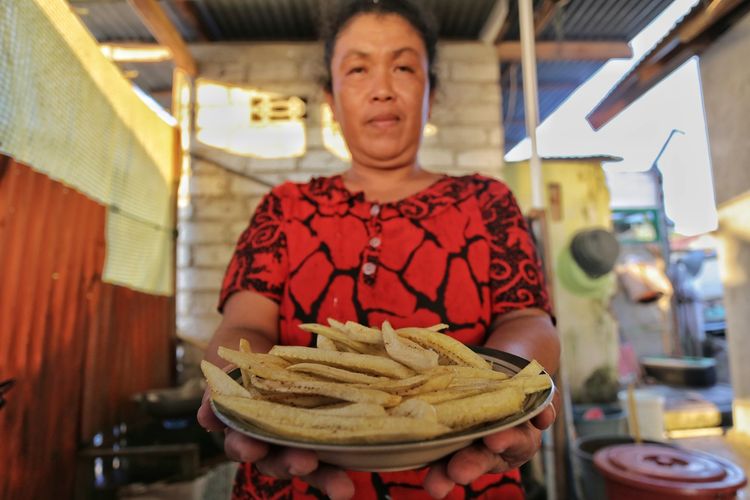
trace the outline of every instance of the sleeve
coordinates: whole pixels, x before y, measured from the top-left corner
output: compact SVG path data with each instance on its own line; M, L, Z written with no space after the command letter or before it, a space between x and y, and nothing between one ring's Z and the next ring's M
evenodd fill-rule
M224 277L219 300L218 309L221 313L227 300L234 292L244 290L254 291L279 303L282 297L288 271L287 245L283 222L282 198L273 191L264 197L254 213L248 226L240 236Z
M489 235L490 249L490 281L493 317L515 310L530 308L538 308L551 315L551 309L541 261L523 215L512 193L504 183L488 179L485 188L479 196L483 219Z

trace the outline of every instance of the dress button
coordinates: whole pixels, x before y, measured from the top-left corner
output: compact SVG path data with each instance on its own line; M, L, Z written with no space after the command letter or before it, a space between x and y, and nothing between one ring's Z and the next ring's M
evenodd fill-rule
M380 207L378 204L374 204L374 206L373 204L370 211L371 215L371 216L376 217L380 212Z
M369 276L374 274L376 270L376 266L375 264L371 262L366 262L362 267L362 271L364 274Z
M369 244L372 248L378 248L381 244L381 239L377 236L370 239Z

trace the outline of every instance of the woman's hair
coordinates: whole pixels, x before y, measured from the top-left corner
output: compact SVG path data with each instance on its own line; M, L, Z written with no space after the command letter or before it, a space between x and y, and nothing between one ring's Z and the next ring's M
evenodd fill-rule
M321 82L326 91L332 92L332 82L331 63L336 42L339 35L352 19L361 14L394 15L402 16L420 35L426 48L428 59L428 75L430 87L433 90L437 88L438 81L436 71L436 49L438 34L435 20L430 14L411 0L341 0L338 7L331 18L324 21L322 32L324 44L324 56L325 72Z

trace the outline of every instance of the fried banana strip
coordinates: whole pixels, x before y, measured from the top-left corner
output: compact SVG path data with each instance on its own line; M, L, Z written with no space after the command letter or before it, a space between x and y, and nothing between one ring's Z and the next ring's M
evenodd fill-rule
M437 413L434 406L418 398L412 398L402 402L388 411L389 415L424 419L435 422L437 421Z
M370 388L381 390L387 392L401 395L406 392L422 385L429 381L428 375L422 374L402 379L391 379L379 382L369 385Z
M333 380L342 382L346 382L360 384L373 384L387 380L392 380L385 377L378 377L317 363L299 363L288 366L286 369L292 371L306 373Z
M434 405L448 401L452 401L487 392L485 388L449 388L444 390L421 394L414 397Z
M399 362L418 372L424 372L438 366L438 354L433 350L424 348L408 339L400 337L393 329L388 321L385 321L382 326L382 335L386 351L390 357Z
M356 352L368 354L371 352L371 347L366 344L353 339L334 328L323 325L311 323L313 324L302 324L298 327L304 331L314 333L319 336L324 336L337 344L342 345Z
M507 387L518 387L526 394L530 394L548 389L551 387L551 380L546 374L542 374L538 375L528 376L522 377L516 376L510 379L503 381L493 381L484 386L489 390L495 390Z
M540 363L534 359L529 362L524 368L515 375L515 377L522 377L535 376L539 374L545 370Z
M457 379L466 378L472 378L494 380L507 380L510 376L503 372L493 370L488 366L485 368L478 368L465 366L451 365L441 365L433 370L434 373L453 373Z
M312 409L317 414L357 417L372 416L384 416L388 414L382 406L369 403L348 403L341 405L332 405L325 407Z
M243 368L241 371L242 384L246 389L251 387L250 378L251 374L248 370ZM252 353L251 347L249 342L246 338L241 338L239 344L239 351L243 353Z
M213 364L205 360L201 362L201 369L214 396L215 395L222 395L249 398L257 397L258 393L254 389L248 390L239 384L220 368Z
M378 329L365 326L352 321L347 321L344 326L346 330L352 338L361 342L378 345L383 343L383 339L381 333Z
M494 383L499 381L488 379L475 378L469 377L455 377L451 382L449 386L450 389L467 389L476 388L480 389L487 388L493 385Z
M318 349L332 351L338 351L338 349L333 341L324 336L318 335L316 338L316 346Z
M309 409L316 409L320 407L325 407L335 403L339 403L340 399L331 398L323 396L313 395L301 395L290 393L260 392L260 399L271 402ZM258 390L253 387L252 390Z
M443 330L449 329L449 325L442 323L434 325L427 327L427 329L432 331L439 332Z
M274 366L282 368L288 366L288 362L281 358L268 354L236 351L222 346L218 347L218 355L223 359L242 368L248 369L255 365L260 364L270 366Z
M316 410L310 410L291 408L273 403L244 398L230 397L218 395L215 399L216 403L241 419L247 420L267 431L289 438L326 443L379 443L405 441L417 441L431 438L451 430L438 423L406 417L388 416L359 417L321 414Z
M422 328L404 328L396 330L399 335L412 341L423 347L434 351L449 364L453 364L481 368L486 368L489 366L487 361L460 342L445 334Z
M293 363L306 362L322 363L337 367L365 373L395 378L405 378L415 375L412 370L393 360L377 356L363 354L323 351L313 348L294 346L274 346L269 352Z
M439 422L457 431L487 422L501 419L514 414L522 410L525 397L524 391L517 387L510 387L499 390L441 403L435 406Z
M253 386L261 390L299 394L312 394L329 397L352 402L377 404L386 407L396 406L401 400L400 396L373 389L358 388L349 385L330 382L310 381L285 381L264 379L255 375L251 377Z
M436 391L440 391L448 388L454 377L450 372L430 377L426 383L403 392L398 394L405 396L424 394Z

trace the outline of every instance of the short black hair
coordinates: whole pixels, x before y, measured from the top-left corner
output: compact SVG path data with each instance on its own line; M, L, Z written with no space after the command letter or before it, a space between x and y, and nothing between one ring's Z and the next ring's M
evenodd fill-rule
M427 52L428 62L428 77L431 90L436 89L438 84L436 69L438 31L436 21L430 13L411 0L344 0L338 3L338 7L330 18L325 20L321 31L323 36L325 73L322 79L322 85L326 91L332 92L332 75L331 68L332 58L336 42L340 33L352 19L361 14L397 15L409 22L422 38Z

